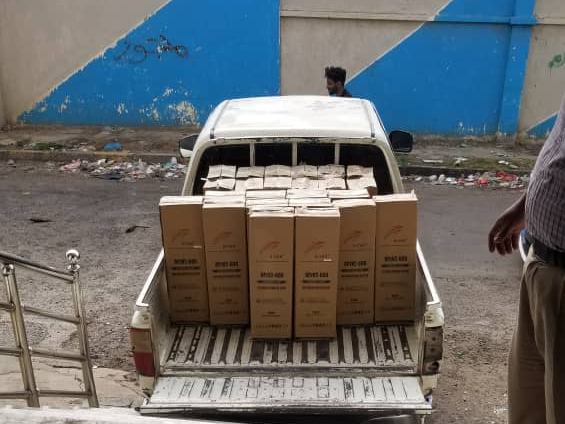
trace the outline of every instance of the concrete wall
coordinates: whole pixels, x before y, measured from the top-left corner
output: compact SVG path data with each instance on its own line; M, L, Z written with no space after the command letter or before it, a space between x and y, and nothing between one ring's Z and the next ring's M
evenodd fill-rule
M240 0L236 2L220 0L76 0L2 0L0 59L6 116L7 120L35 124L193 125L203 121L213 107L226 98L259 95L278 94L280 77L278 0Z
M348 69L347 86L355 96L369 98L376 104L388 129L404 128L418 134L452 136L484 136L524 133L543 137L553 123L565 86L565 2L559 0L281 0L132 0L4 0L0 2L0 87L6 120L37 124L185 125L203 123L212 108L224 98L276 94L325 94L324 66L337 64Z
M545 137L551 129L556 119L556 114L565 91L565 3L560 0L537 0L535 12L537 20L537 25L533 28L520 117L520 126L519 130L540 137Z
M107 0L87 1L65 0L3 0L0 4L0 77L5 106L5 117L13 122L23 111L30 109L58 85L95 57L103 52L106 46L111 45L163 5L166 0Z

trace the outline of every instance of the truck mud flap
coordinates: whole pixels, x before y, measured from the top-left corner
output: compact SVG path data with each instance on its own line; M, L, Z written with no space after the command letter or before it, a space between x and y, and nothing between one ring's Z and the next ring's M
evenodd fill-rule
M186 377L159 377L153 396L140 408L141 414L226 414L249 413L322 414L342 413L424 414L431 414L431 407L424 397L417 377L380 377L376 378L358 377L353 378L339 377L297 377L237 376L226 378Z

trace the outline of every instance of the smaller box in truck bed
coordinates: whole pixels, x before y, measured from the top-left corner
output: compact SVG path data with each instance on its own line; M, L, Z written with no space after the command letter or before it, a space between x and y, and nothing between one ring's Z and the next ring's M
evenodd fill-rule
M307 208L297 208L295 220L295 295L294 318L295 338L334 338L336 334L336 304L338 277L339 238L340 215L338 210L333 207Z
M210 322L214 325L243 325L249 323L248 283L246 224L246 207L241 201L232 203L205 203L203 209L203 223L206 257L210 315Z
M251 333L253 338L266 339L287 339L292 337L292 307L293 295L294 217L293 208L280 208L279 210L261 211L251 211L248 218L248 234L250 290Z
M162 231L162 238L165 255L166 273L168 285L168 295L171 319L174 322L208 322L209 316L204 244L204 239L202 231L202 196L166 196L161 199L159 206Z
M416 251L417 237L417 197L413 193L374 197L376 208L376 240L375 273L375 318L376 322L391 321L411 321L415 319L417 255Z

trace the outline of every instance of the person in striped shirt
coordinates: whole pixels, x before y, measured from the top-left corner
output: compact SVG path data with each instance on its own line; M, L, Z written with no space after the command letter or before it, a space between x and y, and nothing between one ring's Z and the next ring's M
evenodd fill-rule
M508 369L508 390L509 424L550 424L565 423L565 98L555 124L539 155L531 176L528 191L497 219L488 236L489 251L507 255L518 249L520 231L526 227L531 245L523 270L517 323L511 347Z

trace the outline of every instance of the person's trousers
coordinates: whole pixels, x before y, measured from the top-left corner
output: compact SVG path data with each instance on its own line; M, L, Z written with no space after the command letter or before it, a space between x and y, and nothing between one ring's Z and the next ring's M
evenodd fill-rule
M524 267L521 285L518 319L512 342L508 370L508 394L509 424L565 424L565 269L549 266L538 258L531 249Z

